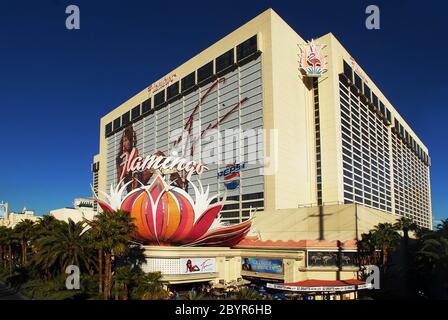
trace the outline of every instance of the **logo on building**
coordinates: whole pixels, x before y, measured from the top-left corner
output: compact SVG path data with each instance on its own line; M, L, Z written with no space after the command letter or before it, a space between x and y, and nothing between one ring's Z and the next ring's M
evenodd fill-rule
M323 45L316 44L313 39L305 45L300 46L301 51L300 58L300 67L307 77L319 77L327 71L327 63L326 58L323 52Z
M174 82L174 81L177 77L177 75L175 74L171 74L173 75L168 76L157 82L151 85L147 88L148 92L151 94L157 91L167 87L169 85Z
M218 178L222 178L224 182L224 186L225 186L227 190L233 190L237 189L240 185L240 174L241 170L245 168L246 164L247 163L238 163L234 162L233 164L229 164L226 169L218 173Z

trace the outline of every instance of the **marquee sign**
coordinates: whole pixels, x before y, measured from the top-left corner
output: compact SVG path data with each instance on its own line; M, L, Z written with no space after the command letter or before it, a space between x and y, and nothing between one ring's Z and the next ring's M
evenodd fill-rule
M305 73L307 77L319 77L327 71L327 63L326 58L323 52L323 45L316 44L313 39L305 45L301 47L300 62L300 66L301 70Z

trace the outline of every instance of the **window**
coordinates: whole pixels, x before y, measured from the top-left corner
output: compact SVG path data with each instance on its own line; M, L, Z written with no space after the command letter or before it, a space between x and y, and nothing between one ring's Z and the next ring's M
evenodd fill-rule
M110 132L111 134L113 130L112 129L112 122L108 123L105 127L105 132L106 136L110 134Z
M121 117L117 118L113 121L113 129L114 131L118 130L121 126Z
M123 126L127 125L130 121L130 113L129 111L125 113L122 116L122 124Z
M262 191L261 193L257 193L245 194L242 195L242 200L246 200L261 199L264 197L264 193ZM227 199L229 198L228 196Z
M344 60L343 71L344 75L347 77L350 82L354 81L353 80L353 71L350 65L345 61Z
M371 100L371 91L369 87L364 83L364 88L363 92L364 96L368 99L369 103Z
M154 97L154 107L157 107L161 105L165 102L165 90L160 91L162 92L157 93Z
M131 119L134 120L139 117L141 113L140 106L139 104L138 106L134 107L131 112Z
M396 119L394 119L394 127L396 132L398 133L399 131L399 125L400 127L398 120Z
M230 67L234 65L234 49L232 49L220 56L216 59L216 72L218 73L226 70Z
M379 110L379 101L377 96L372 92L372 103L376 110Z
M355 72L354 74L355 86L361 91L363 89L362 80L359 75Z
M386 119L390 125L391 122L391 114L390 110L386 109Z
M196 72L193 72L181 79L182 92L184 92L187 90L191 89L196 84L195 73Z
M199 68L198 71L198 83L200 83L211 78L213 75L213 61L212 61Z
M168 87L167 90L167 100L169 100L179 95L179 81L176 82Z
M150 112L151 110L151 98L150 98L146 100L142 103L142 114L145 114Z
M380 101L380 111L383 116L384 116L386 115L385 106L383 103L383 102Z
M257 37L256 35L243 42L237 46L237 61L239 62L249 57L258 52L257 43Z

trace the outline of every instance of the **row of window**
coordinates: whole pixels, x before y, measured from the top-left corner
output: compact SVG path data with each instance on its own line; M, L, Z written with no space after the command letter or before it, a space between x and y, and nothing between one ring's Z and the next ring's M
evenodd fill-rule
M384 104L362 79L344 59L343 64L343 72L340 78L344 83L350 86L353 93L357 95L383 119L388 126L392 123L392 118L391 113ZM426 165L430 165L430 159L429 157L418 144L396 119L394 119L395 125L392 131L398 134L400 138L404 140L407 145L413 150Z
M389 140L387 124L380 120L374 110L368 106L365 101L358 95L341 79L340 84L340 101L341 119L344 187L344 200L347 204L355 202L384 211L392 212L391 178L389 156Z
M242 65L252 59L257 57L260 52L258 46L257 35L254 36L236 46L220 56L204 65L197 70L182 78L181 80L174 83L154 95L153 99L149 98L140 104L116 119L105 126L105 132L106 138L132 122L139 120L140 118L149 114L182 96L187 94L195 89L208 83L217 77L233 70L239 65Z
M419 158L421 160L427 165L430 166L430 158L428 155L412 137L404 128L399 122L397 119L394 119L394 127L392 128L392 132L396 134L399 138L403 140L403 141Z
M392 140L393 152L395 156L393 160L395 207L395 213L404 216L411 218L419 222L419 224L430 228L430 205L428 172L429 168L406 146L403 140L398 137L398 135L393 135Z
M240 223L246 220L250 217L250 212L255 210L260 211L264 210L264 192L257 192L259 193L242 194L241 196L237 195L233 196L229 196L225 199L228 201L237 201L240 203L229 204L225 205L222 210L220 214L221 220L231 224ZM212 201L216 202L217 200Z
M343 61L343 73L340 79L350 86L352 91L355 95L360 96L361 100L365 103L376 112L379 117L382 118L387 125L391 125L392 119L391 112L385 105L378 97L362 79L352 68L346 61Z
M319 206L322 205L322 181L321 154L320 131L320 119L319 102L318 79L314 77L313 82L314 104L315 130L316 148L316 165L317 187L317 203Z

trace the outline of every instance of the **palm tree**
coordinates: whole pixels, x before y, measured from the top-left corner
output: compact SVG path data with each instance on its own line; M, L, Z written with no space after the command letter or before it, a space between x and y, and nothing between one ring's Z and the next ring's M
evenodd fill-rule
M34 222L28 219L21 221L14 227L14 230L19 238L21 242L21 247L22 257L21 262L23 266L26 263L27 259L27 253L28 241L32 239L34 228Z
M373 237L372 232L368 232L370 233L360 235L362 239L357 242L358 252L359 261L358 261L360 266L371 264L377 264L378 257L375 244L373 240Z
M137 275L132 269L132 266L127 266L125 267L121 267L116 269L113 275L113 290L115 294L115 300L119 300L120 296L125 300L129 300L129 287L135 283Z
M131 239L131 235L135 233L135 227L128 212L120 210L112 213L108 212L103 212L95 216L94 220L90 224L94 233L96 233L96 236L101 243L98 247L99 248L99 252L102 250L104 254L104 287L103 289L104 299L108 300L110 297L112 277L112 258L122 256L128 252ZM99 253L98 258L102 258L102 254Z
M163 287L165 283L162 280L162 274L159 272L155 272L151 273L143 274L145 273L139 273L136 279L136 284L132 291L134 296L141 299L146 300L157 300L164 299L168 298L169 294Z
M88 242L91 248L96 251L97 255L97 259L98 265L97 263L98 279L98 291L101 295L103 292L103 287L104 277L103 279L104 265L103 261L104 259L104 245L102 239L102 232L100 224L96 224L94 228L90 229ZM92 223L89 224L93 225Z
M417 253L419 261L423 261L425 262L424 266L427 267L431 270L435 270L440 266L448 267L448 239L442 237L437 238L439 239L428 239L424 241L421 249ZM420 266L423 266L421 263Z
M7 227L1 226L0 229L0 245L2 254L2 258L4 265L4 269L8 268L10 276L12 274L14 258L14 252L16 247L18 243L18 238L16 234L13 229Z
M190 290L186 296L185 295L186 300L202 300L204 298L204 294L196 291L197 290Z
M417 270L423 274L428 281L433 284L429 287L439 289L437 294L439 299L440 298L446 299L448 279L448 239L442 236L438 238L429 238L423 241L422 247L417 253Z
M405 241L408 241L409 239L409 232L412 231L417 231L418 227L419 226L410 219L405 217L401 217L400 219L395 222L394 227L398 230L404 231L403 232L403 237Z
M395 228L392 224L388 223L380 223L373 229L372 234L372 239L377 249L380 249L382 254L382 266L384 270L387 268L388 259L390 251L394 250L398 247L400 240L400 236Z
M413 267L411 261L415 260L411 258L412 250L410 250L409 236L409 232L415 232L416 236L419 230L419 226L410 219L405 217L401 217L394 225L397 230L403 232L402 245L399 250L400 254L400 263L402 272L401 276L403 277L401 282L403 295L410 295L415 291L410 288L415 284L415 282L412 277L414 273L410 272Z
M7 250L6 245L6 237L8 230L7 231L8 228L4 226L0 226L0 259L3 264L4 264L4 268L6 268Z
M442 220L441 223L437 225L437 233L443 236L448 236L448 219L444 219L446 220Z
M261 296L255 291L251 289L247 288L241 288L236 294L234 297L238 300L256 300L261 299Z
M70 218L68 223L62 222L55 228L52 233L36 241L37 251L33 258L36 265L41 267L45 272L48 277L60 273L65 272L66 267L70 265L76 265L81 268L89 270L94 263L94 258L87 245L87 233L85 229L85 224L82 222L75 223Z
M36 239L41 238L48 235L52 233L53 231L61 222L52 216L48 215L44 215L35 223L34 228L34 235Z

